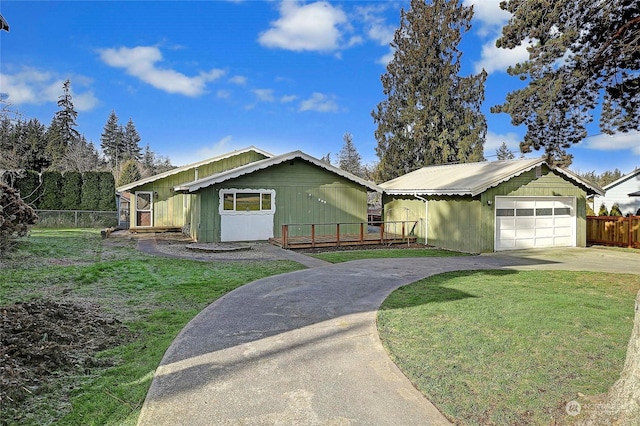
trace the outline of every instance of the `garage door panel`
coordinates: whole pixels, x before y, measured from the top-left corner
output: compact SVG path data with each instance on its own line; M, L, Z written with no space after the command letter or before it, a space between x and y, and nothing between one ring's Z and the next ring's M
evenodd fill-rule
M496 197L495 204L496 208L495 251L543 247L566 246L574 246L576 241L575 234L576 222L574 197ZM511 212L508 217L505 212Z

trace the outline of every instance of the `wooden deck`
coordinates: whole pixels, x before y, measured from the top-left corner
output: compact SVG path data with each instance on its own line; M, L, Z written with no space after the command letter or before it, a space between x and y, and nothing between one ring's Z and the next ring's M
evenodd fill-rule
M269 242L280 247L289 249L323 247L369 245L390 244L406 244L415 243L418 238L414 235L405 233L405 229L412 229L413 222L408 223L402 223L400 227L401 233L396 233L384 232L385 224L381 223L377 232L366 232L368 225L364 223L358 224L360 228L360 233L340 233L340 225L354 225L352 224L303 224L309 228L309 235L295 236L289 236L289 226L300 226L301 224L293 224L283 225L282 233L282 237L278 237L270 238ZM325 227L328 225L335 228L336 232L331 234L316 235L316 227Z

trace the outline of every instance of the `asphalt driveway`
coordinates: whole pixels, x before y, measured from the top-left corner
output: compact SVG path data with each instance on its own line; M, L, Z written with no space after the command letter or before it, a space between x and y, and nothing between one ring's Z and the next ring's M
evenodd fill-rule
M311 260L312 268L256 281L231 292L205 309L184 328L167 351L155 375L139 419L140 425L203 425L222 424L245 425L303 424L308 425L361 425L448 424L447 420L406 378L389 358L379 340L376 328L376 311L382 302L394 289L431 275L454 270L513 268L574 269L593 270L594 265L623 268L616 271L640 273L640 255L633 253L616 254L616 264L605 253L571 248L571 255L561 255L566 249L559 252L535 251L465 257L365 260L333 265ZM309 257L286 251L281 255L303 261Z

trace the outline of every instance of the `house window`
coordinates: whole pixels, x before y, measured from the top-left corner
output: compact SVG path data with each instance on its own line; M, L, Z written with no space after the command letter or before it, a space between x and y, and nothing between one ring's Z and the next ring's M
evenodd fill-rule
M276 209L273 202L275 191L271 190L253 190L225 189L220 191L220 197L222 201L221 209L221 213L243 213L247 214L272 212Z

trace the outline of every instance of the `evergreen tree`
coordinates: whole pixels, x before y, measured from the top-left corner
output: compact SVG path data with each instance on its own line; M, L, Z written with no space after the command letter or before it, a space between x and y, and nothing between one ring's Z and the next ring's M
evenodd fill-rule
M118 187L134 182L142 178L138 165L137 161L134 159L129 159L123 164L122 169L119 175L119 178L116 185Z
M376 152L380 160L378 168L381 179L388 180L424 166L454 162L471 162L483 160L483 146L486 133L486 120L480 109L484 96L484 84L487 76L486 72L466 77L459 77L461 52L458 47L464 33L469 30L474 9L461 5L458 0L433 0L429 5L423 0L412 0L409 11L401 11L401 22L391 45L395 52L394 56L382 78L383 92L388 98L380 103L372 114L377 127L375 135L378 142Z
M112 170L117 170L119 164L122 164L122 160L126 151L124 141L124 136L122 127L118 123L118 118L114 111L112 111L104 127L103 132L101 135L101 148Z
M513 159L515 158L515 154L509 149L506 143L507 142L502 142L501 146L496 150L497 159L500 160L508 160Z
M25 171L16 182L16 188L19 192L22 199L30 205L35 206L39 200L42 190L38 173L34 171Z
M492 108L492 112L504 112L510 114L513 125L527 125L527 132L521 145L521 152L544 149L547 160L567 166L572 157L565 151L586 136L586 124L593 120L592 111L600 109L600 127L603 132L612 134L619 131L640 130L640 73L640 56L638 46L640 35L640 8L637 0L567 0L560 2L551 2L544 6L537 0L511 0L501 2L501 8L512 14L510 21L502 30L502 37L496 41L499 48L515 48L523 42L531 42L528 60L508 69L508 73L528 82L527 86L509 93L505 103Z
M598 212L598 216L609 216L609 213L605 204L603 202L600 207Z
M62 202L62 209L69 210L76 210L80 208L81 202L82 176L79 172L67 172L63 174L61 195L62 197L61 204Z
M83 173L83 177L81 193L81 209L94 211L99 210L100 200L100 173L95 171L88 171Z
M343 135L344 144L338 155L338 167L357 176L362 177L364 176L364 171L361 162L361 157L353 143L352 136L348 131Z
M51 164L51 159L46 156L46 126L41 123L36 119L32 119L26 123L24 135L25 152L23 158L23 169L41 172Z
M63 208L61 190L63 179L61 173L57 171L45 171L42 175L42 195L37 208L47 210L59 210Z
M100 199L99 203L98 210L103 211L116 211L115 190L115 183L114 178L112 173L108 172L100 172L99 191Z
M616 203L614 203L609 214L611 216L615 216L619 217L623 216L618 204Z
M132 158L136 160L140 160L142 156L141 149L139 145L141 138L135 127L131 117L124 129L123 134L123 142L124 148L127 158Z
M76 128L77 126L76 120L77 116L72 100L70 80L66 80L63 84L63 93L59 98L57 104L59 109L55 114L50 127L55 131L50 133L47 142L47 151L52 160L52 167L58 170L64 170L63 161L68 147L73 144L79 139L80 135Z

